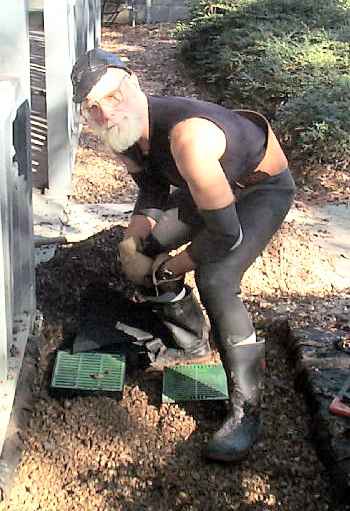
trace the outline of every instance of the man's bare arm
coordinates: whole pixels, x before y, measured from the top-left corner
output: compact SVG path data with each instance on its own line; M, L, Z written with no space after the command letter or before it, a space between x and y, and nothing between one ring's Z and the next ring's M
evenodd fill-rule
M239 236L239 244L241 240L240 228L234 206L235 198L219 161L226 148L226 138L224 132L214 124L204 119L196 118L184 121L176 126L171 135L171 150L179 171L187 183L193 198L203 217L205 223L211 232L222 233L222 248L224 252L235 244L230 242ZM210 249L211 233L202 233L202 240L197 239L187 250L176 256L167 263L167 267L177 274L196 268L192 255L194 248L197 260L202 247L204 253L206 248Z

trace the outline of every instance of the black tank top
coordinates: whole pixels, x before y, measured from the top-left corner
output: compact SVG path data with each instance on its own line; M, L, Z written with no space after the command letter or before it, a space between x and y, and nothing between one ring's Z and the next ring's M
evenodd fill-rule
M169 97L148 96L150 137L150 148L148 158L148 165L154 174L159 174L171 184L182 188L188 187L178 171L170 150L170 134L175 125L183 120L196 117L206 119L216 124L226 135L226 149L220 160L223 170L229 182L232 186L238 178L255 170L265 153L267 138L267 132L261 127L237 112L212 103L191 98L179 97Z

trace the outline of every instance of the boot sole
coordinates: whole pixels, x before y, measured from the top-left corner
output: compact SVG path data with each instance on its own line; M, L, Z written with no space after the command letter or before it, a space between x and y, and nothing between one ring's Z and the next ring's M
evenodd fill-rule
M261 423L260 425L257 434L255 438L248 449L240 454L232 455L228 455L230 454L225 455L225 453L221 452L212 452L206 448L203 452L203 456L209 461L228 463L233 463L231 464L239 463L246 459L250 454L255 445L261 440L262 434L262 430L263 428Z

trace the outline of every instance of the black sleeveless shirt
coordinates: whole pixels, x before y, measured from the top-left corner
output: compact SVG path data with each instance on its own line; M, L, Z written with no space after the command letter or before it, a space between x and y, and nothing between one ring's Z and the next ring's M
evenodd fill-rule
M190 118L203 118L215 123L226 135L226 149L220 160L221 165L228 181L233 187L237 179L255 170L265 153L267 138L267 131L239 113L216 104L191 98L166 96L162 97L148 95L150 146L148 157L143 157L141 152L136 145L124 154L135 160L143 169L142 173L133 176L140 188L138 200L135 208L135 212L151 208L163 208L165 204L171 185L182 188L187 189L187 184L178 171L170 149L170 133L176 124Z

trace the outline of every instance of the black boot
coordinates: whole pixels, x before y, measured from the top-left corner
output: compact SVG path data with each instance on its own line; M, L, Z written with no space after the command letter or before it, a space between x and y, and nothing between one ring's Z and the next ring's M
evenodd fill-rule
M211 358L211 351L209 343L209 326L205 318L200 305L196 298L192 289L186 286L185 288L186 292L185 297L177 301L155 305L153 310L159 317L166 326L170 332L174 347L163 347L154 355L153 368L161 370L166 366L170 366L175 364L203 362Z
M221 357L226 372L228 385L230 410L229 415L222 426L213 436L206 447L205 456L213 460L231 462L239 462L248 455L250 449L258 439L261 431L260 404L263 382L263 377L265 362L265 341L239 345L232 345L227 340L222 347Z

